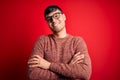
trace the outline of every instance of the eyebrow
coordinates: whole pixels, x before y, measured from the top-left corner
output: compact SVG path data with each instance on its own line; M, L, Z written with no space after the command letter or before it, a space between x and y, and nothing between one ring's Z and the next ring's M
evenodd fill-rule
M57 12L55 13L51 16L46 16L46 18L50 18L55 14L61 14L63 12Z

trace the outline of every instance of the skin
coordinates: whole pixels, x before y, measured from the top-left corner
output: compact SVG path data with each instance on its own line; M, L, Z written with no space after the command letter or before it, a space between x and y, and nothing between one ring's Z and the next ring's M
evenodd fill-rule
M59 38L63 38L67 36L67 34L65 24L66 17L65 14L60 14L60 18L58 19L54 19L53 17L51 22L48 22L48 24L53 33L54 37ZM45 69L49 69L51 62L49 62L38 55L34 55L31 57L32 58L28 60L28 66L31 67L37 67ZM81 56L80 52L77 52L72 58L69 64L77 64L81 62L82 62L82 60L84 57L83 53ZM55 10L57 11L52 12L46 16L51 16L57 12L61 12L59 10Z

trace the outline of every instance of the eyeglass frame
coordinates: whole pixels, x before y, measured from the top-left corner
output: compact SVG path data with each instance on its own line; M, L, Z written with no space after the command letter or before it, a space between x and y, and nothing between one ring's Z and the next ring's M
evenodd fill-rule
M55 13L51 16L45 17L45 20L48 22L52 22L53 18L55 19L59 19L60 18L60 14L64 14L61 12L57 12ZM57 18L55 18L56 13L57 14L59 14L59 17ZM49 19L47 21L47 18L51 18Z

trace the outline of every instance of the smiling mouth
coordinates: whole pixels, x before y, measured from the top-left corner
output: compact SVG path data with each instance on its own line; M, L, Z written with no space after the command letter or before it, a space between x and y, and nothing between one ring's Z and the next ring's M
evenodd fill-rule
M53 26L57 26L58 24L59 23L55 23L54 25L53 23Z
M59 24L54 24L54 26L57 26Z

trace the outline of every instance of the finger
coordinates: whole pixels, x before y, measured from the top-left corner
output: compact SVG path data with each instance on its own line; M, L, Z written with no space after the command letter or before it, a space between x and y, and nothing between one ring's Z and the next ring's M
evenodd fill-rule
M77 56L73 58L72 61L73 64L76 63L77 59L78 61L79 59L81 57Z
M77 60L79 56L75 56L77 57L72 58L71 63L74 64Z
M76 62L83 59L83 57L79 56L77 56L73 61L73 63L77 63Z
M28 65L34 64L38 64L40 62L36 61L30 61L29 60Z
M38 55L34 55L32 56L30 57L32 58L42 58Z
M39 67L39 65L38 64L35 64L27 66L31 68L34 67Z
M75 64L79 59L80 58L77 58L71 63Z
M74 64L75 62L73 60L69 63L71 64Z
M75 62L71 62L71 64L75 64Z
M80 59L84 58L84 54L82 54L77 56L76 56L72 59L75 60L76 58L80 58Z
M82 54L78 56L81 58L84 58L84 54Z
M78 60L84 58L84 54L79 55L72 58L74 59L71 60L76 61L76 58Z
M79 53L81 52L78 52L73 56L75 57L81 54Z
M76 63L78 64L84 61L82 60L78 60Z
M36 58L32 58L27 61L38 61L40 59Z

